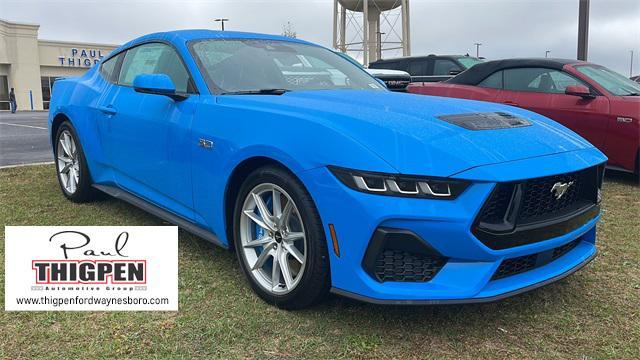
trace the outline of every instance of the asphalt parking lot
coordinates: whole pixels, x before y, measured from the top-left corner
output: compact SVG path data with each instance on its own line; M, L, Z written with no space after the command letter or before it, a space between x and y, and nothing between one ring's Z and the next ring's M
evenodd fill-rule
M48 139L47 122L47 112L19 112L15 114L8 112L0 112L0 167L14 165L48 162L54 161L53 159Z

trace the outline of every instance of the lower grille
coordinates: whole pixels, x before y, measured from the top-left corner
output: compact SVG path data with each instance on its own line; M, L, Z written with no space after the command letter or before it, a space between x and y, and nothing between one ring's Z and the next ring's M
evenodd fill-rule
M502 278L525 272L534 268L535 268L538 255L534 254L505 260L501 263L498 269L492 278L493 280Z
M561 257L571 251L582 241L578 239L559 247L539 253L503 260L497 270L493 275L492 280L495 280L519 274L545 265Z
M442 268L445 264L444 259L439 257L425 256L418 254L414 254L400 250L385 250L378 255L375 268L375 276L377 280L383 282L387 281L408 282L423 282L430 281Z
M396 282L426 282L432 280L447 263L448 258L444 257L416 234L408 230L380 227L374 232L362 262L363 269L374 279L379 282L391 281Z
M554 249L553 250L552 259L554 260L564 255L575 248L579 243L581 241L577 240L576 240Z

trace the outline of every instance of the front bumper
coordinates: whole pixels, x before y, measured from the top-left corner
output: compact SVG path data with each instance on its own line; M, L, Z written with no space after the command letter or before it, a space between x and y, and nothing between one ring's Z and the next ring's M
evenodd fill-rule
M356 192L346 187L326 168L316 168L299 174L315 201L326 229L331 266L332 292L373 303L422 304L464 303L494 301L542 286L562 278L581 268L595 257L596 225L599 215L570 232L544 241L500 250L490 249L475 237L471 231L476 216L498 181L518 179L518 171L526 178L554 174L579 170L600 163L607 159L596 156L598 152L582 151L555 155L546 159L544 157L512 162L509 167L511 175L502 174L493 176L491 166L478 168L468 174L460 174L458 178L473 180L473 184L454 201L389 197ZM363 267L363 260L373 235L380 228L403 229L415 234L438 253L447 258L446 264L427 282L377 281ZM574 241L576 245L561 257L525 272L498 279L493 277L504 260L550 251ZM333 225L340 249L340 257L333 250L329 225ZM504 165L495 165L499 173ZM533 176L525 174L536 168ZM480 174L485 180L478 179L475 174ZM536 163L547 162L544 166ZM558 166L549 166L549 162Z

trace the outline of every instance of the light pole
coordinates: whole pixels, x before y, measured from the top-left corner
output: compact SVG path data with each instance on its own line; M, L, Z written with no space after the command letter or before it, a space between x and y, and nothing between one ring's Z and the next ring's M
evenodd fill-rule
M632 50L630 50L630 64L629 77L632 77L633 75L633 69L634 51Z
M479 47L483 44L481 43L474 43L474 44L476 47L476 57L479 58Z
M548 58L549 53L550 55L551 50L546 50L545 53L545 58Z
M578 29L577 59L580 60L587 61L588 53L588 43L589 21L589 16L590 0L579 0Z
M224 24L227 20L228 21L230 20L226 18L218 18L213 20L216 22L221 22L221 30L224 31L225 31L225 27Z

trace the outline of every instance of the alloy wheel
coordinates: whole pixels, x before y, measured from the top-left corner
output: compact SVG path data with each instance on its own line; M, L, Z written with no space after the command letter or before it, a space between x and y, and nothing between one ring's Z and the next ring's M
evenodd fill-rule
M276 184L264 183L255 187L247 194L242 209L240 223L240 239L242 247L242 255L250 274L261 287L275 295L284 295L294 290L302 278L307 260L307 240L302 219L296 205L289 194Z
M77 191L80 178L80 170L77 147L74 139L69 130L63 130L58 138L56 156L57 154L58 175L61 183L66 192L70 194L74 194Z

